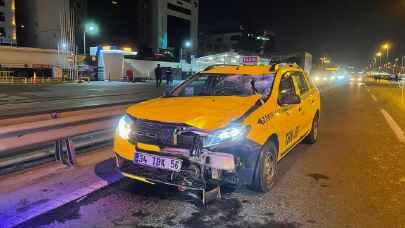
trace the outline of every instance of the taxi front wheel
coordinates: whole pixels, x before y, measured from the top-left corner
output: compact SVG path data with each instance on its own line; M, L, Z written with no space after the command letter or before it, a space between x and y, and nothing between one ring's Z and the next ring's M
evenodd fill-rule
M317 113L315 117L314 117L311 130L307 137L305 138L305 142L309 144L314 144L318 139L319 121L319 116Z
M277 149L274 142L270 142L265 145L261 150L259 159L256 167L254 179L252 185L252 190L259 192L265 193L271 190L271 189L274 184L276 176L277 170L277 161L276 157L277 153Z

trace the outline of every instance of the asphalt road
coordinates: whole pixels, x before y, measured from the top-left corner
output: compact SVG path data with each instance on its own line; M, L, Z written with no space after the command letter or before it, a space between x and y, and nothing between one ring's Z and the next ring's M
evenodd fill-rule
M78 83L49 85L14 85L8 84L0 85L0 118L4 118L8 116L17 116L35 113L40 113L58 110L67 110L98 106L116 104L128 102L134 102L159 96L161 95L162 91L155 88L153 82L139 83L107 82Z
M314 145L300 145L281 161L278 180L271 192L266 194L257 194L248 190L225 191L223 198L204 207L189 195L164 186L148 186L125 179L115 184L76 201L26 222L20 227L180 227L340 227L405 227L405 144L400 142L398 135L381 110L390 115L400 129L405 129L404 112L393 99L389 100L381 94L389 94L388 88L374 84L367 85L347 84L323 89L320 136L319 142Z

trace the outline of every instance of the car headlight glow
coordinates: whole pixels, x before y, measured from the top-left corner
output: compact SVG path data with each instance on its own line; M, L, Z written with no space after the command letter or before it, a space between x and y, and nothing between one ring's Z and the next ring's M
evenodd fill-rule
M118 134L122 139L127 140L129 139L131 132L131 128L133 121L131 118L126 115L120 119L117 130Z
M224 129L219 130L215 131L214 132L209 134L205 141L204 146L207 147L216 145L227 142L233 142L241 140L248 132L250 127L237 125L238 126L230 126Z

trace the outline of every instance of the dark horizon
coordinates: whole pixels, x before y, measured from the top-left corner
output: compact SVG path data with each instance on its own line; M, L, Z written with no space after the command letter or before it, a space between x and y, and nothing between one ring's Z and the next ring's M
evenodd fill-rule
M378 51L379 45L387 41L392 44L390 57L405 55L405 47L401 43L405 38L405 30L401 30L405 25L405 1L395 0L389 4L383 0L361 1L332 1L328 0L320 2L308 1L264 1L253 0L249 1L235 0L230 5L228 1L205 0L200 2L200 31L210 31L213 27L212 25L235 28L241 25L247 25L256 29L265 29L276 34L276 51L283 52L307 51L311 53L317 58L324 55L331 56L338 64L351 64L361 66L365 66L374 53Z
M349 64L364 67L379 49L380 45L385 42L390 42L392 46L390 53L391 58L405 55L405 45L400 43L405 39L405 30L401 30L405 25L405 0L395 0L389 4L382 0L360 1L353 2L348 0L338 1L327 0L322 2L293 0L287 1L268 1L264 2L259 0L244 1L240 0L226 1L205 0L200 2L199 32L208 32L218 27L223 31L235 29L242 25L257 30L266 30L275 33L275 42L274 53L282 53L308 51L313 54L315 60L322 56L330 56L337 64ZM89 0L89 18L101 22L101 33L99 37L89 37L89 42L94 44L98 42L105 43L109 42L136 45L137 37L139 32L136 28L136 18L132 15L136 10L136 1L120 0L117 5L113 5L110 1ZM120 20L109 20L119 15Z

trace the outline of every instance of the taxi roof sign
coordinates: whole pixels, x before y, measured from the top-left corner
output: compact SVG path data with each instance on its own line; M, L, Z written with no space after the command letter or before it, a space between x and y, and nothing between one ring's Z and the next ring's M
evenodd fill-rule
M258 56L243 56L242 59L242 64L245 65L258 65L259 61L260 61L260 57Z

